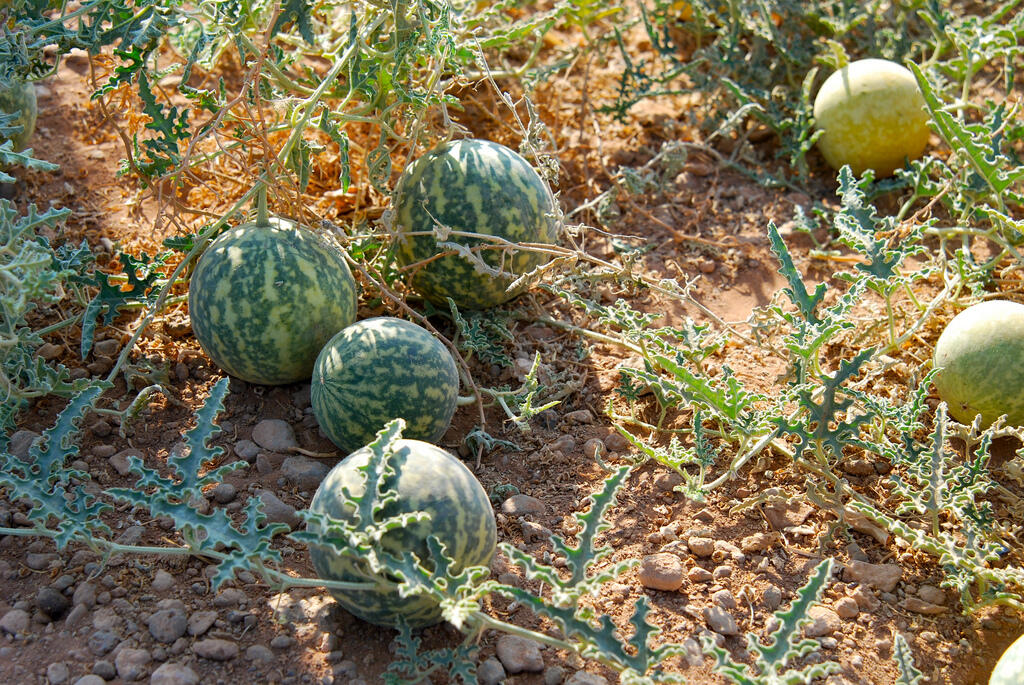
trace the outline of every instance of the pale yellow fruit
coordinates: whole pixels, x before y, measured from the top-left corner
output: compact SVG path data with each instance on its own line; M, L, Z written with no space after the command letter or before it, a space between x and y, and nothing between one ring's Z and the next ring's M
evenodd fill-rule
M836 170L847 164L858 177L867 169L873 169L877 177L889 176L907 160L919 158L926 148L930 134L924 100L913 75L907 68L890 61L871 58L853 62L830 76L821 87L815 99L813 112L817 128L824 131L816 143L828 163Z

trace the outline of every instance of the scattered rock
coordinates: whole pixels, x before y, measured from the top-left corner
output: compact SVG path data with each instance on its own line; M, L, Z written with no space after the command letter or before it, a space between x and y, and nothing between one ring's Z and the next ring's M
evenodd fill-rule
M777 586L769 586L763 591L762 599L765 605L770 611L774 611L781 605L782 599L782 592Z
M930 615L935 615L944 613L948 611L947 607L931 603L917 597L908 597L902 602L902 606L909 611L921 614Z
M736 599L732 592L726 589L723 589L716 592L712 595L712 601L717 605L729 610L733 610L737 608L738 604Z
M40 346L36 351L36 355L45 360L46 361L52 361L63 354L65 347L61 345L47 342Z
M838 614L831 609L821 606L813 606L807 611L807 616L812 619L812 622L804 626L804 635L809 638L814 638L823 637L832 634L841 629L841 620Z
M115 542L119 544L128 545L136 545L140 542L145 531L145 527L138 525L132 525L127 528L116 538Z
M814 510L810 504L796 500L790 500L783 502L772 502L764 506L764 513L770 524L777 530L783 530L788 527L798 526L804 523Z
M847 473L859 476L876 475L876 471L872 462L865 459L852 459L842 465L843 470Z
M270 648L278 650L285 650L295 645L296 641L293 637L285 634L278 634L270 641Z
M98 660L93 664L92 673L106 680L113 680L117 675L116 668L112 662L105 660Z
M32 431L24 430L19 430L10 436L9 441L8 450L10 454L23 460L27 459L31 445L40 434Z
M213 500L220 504L227 504L234 500L237 494L237 488L230 483L220 483L212 489L210 494Z
M714 548L713 557L716 561L720 561L728 557L737 562L741 562L745 560L746 556L740 548L733 544L724 540L714 540Z
M549 538L552 534L551 530L537 523L525 520L521 522L521 527L524 541L529 542L536 540L543 540Z
M522 494L517 494L505 500L501 506L501 512L511 516L519 516L529 514L543 514L546 509L544 504L539 500L533 497Z
M768 549L778 540L778 534L774 533L767 533L761 532L745 537L741 542L741 550L746 553L763 551Z
M170 589L174 586L174 577L166 571L162 569L158 569L154 574L154 578L151 584L151 589L156 592L164 592Z
M687 573L689 580L693 583L697 583L710 582L713 578L712 573L701 567L692 567Z
M52 620L56 620L62 617L70 607L70 600L63 594L59 591L51 587L44 587L39 590L36 596L36 605L45 616Z
M329 469L323 462L304 456L287 457L281 465L281 474L300 489L313 491L317 489L320 483L326 476Z
M119 677L126 681L132 681L141 680L148 672L148 666L152 659L152 655L147 649L123 648L118 651L115 660L115 666Z
M99 630L92 633L86 642L90 652L96 656L103 656L109 653L120 641L120 637L115 633L109 630Z
M233 450L236 455L242 459L251 463L254 461L260 450L259 446L249 440L241 440L233 444Z
M711 630L721 635L730 636L739 634L739 630L735 618L724 609L718 606L708 607L703 610L703 615L708 626Z
M610 452L623 452L629 450L631 447L631 443L622 435L618 431L614 431L604 438L604 444L606 449Z
M173 662L168 662L163 664L153 672L150 681L150 685L197 685L199 682L199 677L192 669L185 665Z
M937 587L929 585L922 585L917 592L918 596L925 601L935 605L944 605L946 602L946 596L944 591Z
M844 518L853 530L870 536L883 545L888 544L889 537L889 533L863 514L852 509L844 509Z
M250 661L256 661L265 663L273 661L275 657L272 651L268 647L261 645L253 645L246 649L246 659Z
M241 590L236 588L225 588L217 593L212 602L214 607L222 608L235 607L244 604L247 600L245 593Z
M591 424L593 421L593 415L589 409L582 409L570 412L564 415L565 420L570 423L587 424Z
M198 657L216 661L225 661L233 659L238 655L239 649L236 643L232 641L218 638L208 638L194 643L193 650Z
M188 619L187 630L188 634L194 637L201 636L207 632L217 619L217 611L199 611L191 614Z
M857 603L859 610L867 612L873 612L877 610L880 605L879 601L874 595L871 590L864 586L858 586L848 594Z
M854 618L860 613L860 609L856 600L851 597L843 597L836 602L834 608L835 611L838 616L843 619L850 619Z
M683 483L683 477L678 473L673 471L666 473L662 473L655 477L654 482L655 489L660 492L665 493L673 492L675 488Z
M54 562L59 562L59 556L54 553L27 553L25 556L25 563L28 568L37 571L47 570Z
M97 594L95 586L87 581L79 584L75 590L72 598L73 604L77 605L81 604L91 609L96 605Z
M70 676L70 670L68 666L65 662L55 662L48 665L46 673L49 685L62 685L67 682Z
M608 681L602 676L584 671L577 671L565 681L565 685L608 685Z
M185 635L188 627L188 620L184 611L178 608L169 608L157 611L151 615L147 623L150 634L158 642L168 644L172 643L179 638Z
M506 676L505 670L501 662L493 656L479 664L477 671L477 678L482 685L497 685L505 680Z
M565 668L559 665L553 665L546 668L545 669L542 676L544 685L562 685L565 675Z
M541 672L544 667L543 660L539 646L536 642L516 635L504 635L498 640L496 648L497 655L507 672L513 674L524 672Z
M895 564L873 564L854 560L849 562L845 569L845 579L867 585L883 592L892 592L902 577L903 571L901 567Z
M0 632L6 633L10 635L24 634L28 630L30 623L30 615L27 611L20 609L11 609L4 614L0 621Z
M576 442L572 436L567 434L563 434L549 444L549 448L553 451L561 452L564 455L569 455L575 450Z
M684 569L681 561L675 554L667 553L657 553L643 558L639 571L639 580L644 587L658 590L673 591L677 590L682 586L684 578Z
M93 350L96 357L114 357L118 352L120 348L120 342L115 339L105 339L95 343Z
M725 565L720 565L715 568L713 572L713 578L717 580L721 580L732 576L733 570L731 566Z
M699 557L709 557L714 552L715 546L715 541L709 538L695 536L690 538L687 543L690 550L693 554Z
M75 604L66 617L64 625L66 630L74 630L82 624L89 610L84 604Z
M285 421L278 419L268 419L260 421L252 430L252 441L264 449L276 452L288 452L293 447L298 446L292 426Z
M120 451L109 457L108 462L120 476L128 476L131 472L130 457L135 457L144 461L144 455L140 450L131 448Z
M106 685L106 681L100 676L93 674L88 674L78 679L74 682L74 685Z
M299 525L300 521L296 513L295 508L281 501L278 497L268 490L260 490L255 494L263 501L263 513L266 515L268 524L278 522L287 524L293 529Z

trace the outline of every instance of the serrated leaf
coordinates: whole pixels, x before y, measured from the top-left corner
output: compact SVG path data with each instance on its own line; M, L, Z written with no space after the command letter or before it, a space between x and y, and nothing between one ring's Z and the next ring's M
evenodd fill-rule
M894 681L895 685L919 685L924 678L923 674L916 668L910 648L906 640L901 633L896 632L894 636L893 645L893 659L897 666L899 674L896 680Z

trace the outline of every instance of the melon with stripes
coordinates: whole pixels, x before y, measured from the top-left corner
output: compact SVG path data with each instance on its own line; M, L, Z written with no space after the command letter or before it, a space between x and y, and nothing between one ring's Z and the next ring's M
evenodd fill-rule
M405 437L436 443L446 431L456 408L459 380L456 364L448 349L427 330L406 320L393 317L376 317L357 322L337 333L321 350L314 367L311 383L311 405L323 432L337 445L348 452L367 444L391 419L400 418L406 421Z
M204 351L214 363L229 374L255 384L274 385L308 380L321 347L339 331L356 319L356 284L341 252L313 232L281 218L266 218L230 229L214 240L201 256L190 281L189 307L193 331Z
M1024 425L1024 366L1020 363L1024 356L1024 304L1006 300L990 300L973 305L961 312L949 322L936 343L934 354L934 366L939 369L934 382L940 398L947 403L951 416L963 423L971 423L980 414L983 426L988 426L1003 414L1007 415L1007 423L1016 426Z
M547 261L547 255L523 249L508 251L508 243L557 243L559 222L556 203L547 185L525 159L507 147L486 140L466 139L446 142L423 155L405 169L397 185L394 198L394 225L398 233L396 253L397 262L408 269L410 286L428 300L445 307L449 297L462 309L481 309L495 306L523 292L525 285L508 290L513 281ZM455 243L481 259L483 264L475 263L444 242ZM493 236L499 240L459 236L460 232Z
M0 113L17 115L10 124L17 126L21 126L21 130L5 139L13 140L13 149L18 152L26 147L34 132L37 116L37 98L34 84L30 82L16 81L11 83L9 87L0 87ZM0 137L0 143L6 138Z
M426 512L430 519L390 530L382 536L379 546L383 552L397 556L410 551L428 568L434 568L427 544L428 536L435 536L455 563L450 572L457 573L470 566L489 566L495 551L497 536L495 518L487 495L480 483L464 464L443 449L423 441L400 439L391 442L392 453L388 461L391 471L384 476L383 488L393 494L378 515L378 520L415 512ZM442 621L441 609L433 598L422 595L403 597L391 587L373 590L345 591L334 589L332 593L341 606L357 617L378 625L395 626L402 618L415 629ZM374 523L360 521L354 501L366 496L367 466L372 454L371 448L365 447L352 453L332 469L321 483L310 505L310 512L324 514L359 526ZM330 548L310 544L310 556L318 577L327 580L357 582L376 577L363 558L334 553Z

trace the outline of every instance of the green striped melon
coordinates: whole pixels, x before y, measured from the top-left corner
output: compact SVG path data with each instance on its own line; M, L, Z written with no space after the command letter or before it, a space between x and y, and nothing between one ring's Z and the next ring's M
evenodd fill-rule
M393 471L384 481L385 487L396 495L383 508L381 518L422 511L430 514L430 520L391 530L383 535L380 545L384 551L395 555L411 551L430 569L432 561L426 543L427 536L434 536L446 547L446 553L456 562L451 571L457 573L468 566L489 566L496 548L497 536L495 518L486 492L466 466L451 454L431 444L416 440L400 439L392 443L394 451L390 461ZM359 591L331 590L339 604L355 616L378 625L395 626L401 617L413 627L422 627L442 621L441 611L434 599L420 595L402 598L396 591L382 589ZM310 505L310 511L352 522L356 521L355 508L350 497L361 498L366 490L365 468L372 453L365 447L354 452L336 465L321 483ZM310 545L311 560L319 577L326 580L357 582L375 576L364 563L315 545Z
M470 261L441 246L433 233L440 223L442 233L448 229L494 236L516 243L556 243L558 235L557 205L546 184L524 158L500 144L478 139L449 141L426 153L405 169L396 187L394 199L394 225L398 233L396 255L399 265L410 268L410 284L415 291L434 303L446 306L445 299L449 297L462 309L481 309L497 305L521 293L523 286L508 293L507 288L518 276L529 272L547 260L545 255L519 249L514 253L492 248L494 242L451 235L443 239L471 248L486 246L475 252L495 273L481 272Z
M342 254L314 233L278 217L232 228L215 239L202 254L191 278L188 299L193 331L204 351L224 372L255 384L273 385L308 380L321 347L337 332L354 321L356 313L356 285Z
M947 403L951 416L963 423L970 423L980 414L983 425L987 426L1006 413L1009 425L1024 425L1024 304L1003 300L991 300L968 307L951 320L937 341L934 354L934 366L939 369L934 382L940 398Z
M321 350L313 370L311 385L311 404L321 428L334 443L348 452L369 443L383 426L395 417L406 420L405 437L435 442L446 432L456 407L459 379L455 361L445 346L427 330L413 323L393 317L378 317L360 321L338 332Z
M17 81L8 88L0 88L0 112L7 114L20 114L11 123L22 127L21 131L10 137L13 142L13 149L18 152L26 147L34 132L37 115L37 98L34 83Z

